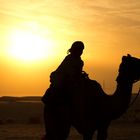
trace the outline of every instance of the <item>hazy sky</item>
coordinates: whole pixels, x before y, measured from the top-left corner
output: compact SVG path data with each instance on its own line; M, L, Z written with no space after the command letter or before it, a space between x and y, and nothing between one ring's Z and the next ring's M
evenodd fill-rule
M115 79L117 75L119 65L121 61L121 57L129 53L134 56L140 58L140 1L136 0L66 0L59 0L55 1L49 0L26 0L22 1L16 0L0 0L0 43L0 75L1 79L0 82L0 96L8 95L13 96L42 95L48 86L49 82L49 75L51 71L55 70L66 55L67 50L69 49L73 41L78 40L82 40L85 44L85 49L82 58L85 62L84 69L89 74L90 78L95 79L100 82L106 92L110 94L114 92L116 84ZM137 91L139 84L136 85L133 91Z

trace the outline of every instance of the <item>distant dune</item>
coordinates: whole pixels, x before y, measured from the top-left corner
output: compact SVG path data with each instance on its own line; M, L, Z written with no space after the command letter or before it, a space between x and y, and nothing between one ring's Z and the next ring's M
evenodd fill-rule
M1 98L0 96L0 101L12 101L10 102L15 101L41 101L41 96L24 96L20 97L10 96L2 96ZM136 94L133 94L132 97L132 101L136 96ZM140 103L140 94L137 99L136 102L139 102L137 100L139 100Z
M2 96L1 98L0 96L0 101L41 101L41 96L26 96L20 97L6 96Z

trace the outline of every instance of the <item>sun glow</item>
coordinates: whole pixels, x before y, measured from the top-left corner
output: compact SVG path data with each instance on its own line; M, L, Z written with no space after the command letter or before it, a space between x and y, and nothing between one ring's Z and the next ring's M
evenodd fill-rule
M27 31L21 30L14 30L11 35L10 38L10 45L9 52L11 56L19 60L26 61L32 61L42 59L50 56L51 54L52 56L53 48L53 44L52 40L42 37L44 36L38 35L38 34L28 30Z

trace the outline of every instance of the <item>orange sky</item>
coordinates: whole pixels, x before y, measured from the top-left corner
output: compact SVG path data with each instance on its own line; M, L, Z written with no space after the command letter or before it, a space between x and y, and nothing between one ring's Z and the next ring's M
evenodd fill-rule
M121 57L129 53L134 56L140 58L140 1L134 0L116 0L118 1L110 0L93 0L95 1L87 0L79 0L75 1L67 0L58 0L54 2L51 0L46 0L42 1L38 0L32 1L6 0L0 0L0 16L1 20L0 25L0 75L1 78L0 83L0 96L36 96L41 96L49 85L49 75L51 71L55 70L66 55L67 50L69 49L73 41L78 40L82 40L85 44L85 49L82 58L85 62L84 69L92 79L96 79L103 86L104 82L104 90L110 94L114 92L116 84L115 79L117 75L118 68L121 61ZM134 92L138 90L139 83L133 87Z

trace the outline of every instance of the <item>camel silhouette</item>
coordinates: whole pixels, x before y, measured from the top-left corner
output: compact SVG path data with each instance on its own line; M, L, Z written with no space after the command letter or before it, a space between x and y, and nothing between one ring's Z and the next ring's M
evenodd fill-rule
M122 57L122 61L119 67L118 75L116 79L117 83L116 89L113 95L107 95L103 90L98 82L93 80L89 80L88 82L83 82L83 86L79 86L81 87L75 89L71 95L70 103L65 103L65 105L60 103L54 107L50 107L46 105L45 110L44 108L45 114L44 112L46 131L46 140L66 140L68 137L70 130L71 126L75 127L78 132L83 136L83 140L92 140L92 137L95 131L97 131L97 140L106 140L107 138L107 131L110 124L112 120L119 118L123 113L125 113L129 106L131 98L132 92L132 88L134 83L140 80L140 59L128 55Z

